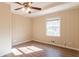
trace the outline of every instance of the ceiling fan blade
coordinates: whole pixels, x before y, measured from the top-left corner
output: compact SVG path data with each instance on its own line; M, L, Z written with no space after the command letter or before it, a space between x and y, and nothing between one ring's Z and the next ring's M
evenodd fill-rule
M41 10L41 8L37 7L30 7L33 9Z
M14 2L20 5L22 5L22 4L18 2Z
M18 10L24 8L22 7L18 8L13 10Z

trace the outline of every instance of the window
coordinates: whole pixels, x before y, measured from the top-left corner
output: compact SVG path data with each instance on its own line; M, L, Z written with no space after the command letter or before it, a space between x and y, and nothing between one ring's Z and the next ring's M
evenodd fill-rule
M47 36L60 36L60 18L51 18L53 19L48 19L46 22L46 32Z

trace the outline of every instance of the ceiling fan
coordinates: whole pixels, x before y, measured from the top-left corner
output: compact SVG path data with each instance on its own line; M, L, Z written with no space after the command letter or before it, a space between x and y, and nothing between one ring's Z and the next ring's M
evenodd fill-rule
M14 3L21 5L22 7L15 9L14 10L27 9L25 10L29 13L31 13L31 9L40 10L42 9L38 7L33 7L32 4L34 2L25 2L23 3L17 2Z

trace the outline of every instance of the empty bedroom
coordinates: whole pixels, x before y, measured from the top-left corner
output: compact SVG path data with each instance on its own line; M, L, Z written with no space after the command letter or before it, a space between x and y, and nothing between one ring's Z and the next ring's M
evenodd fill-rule
M0 56L3 57L79 57L79 2L0 2Z

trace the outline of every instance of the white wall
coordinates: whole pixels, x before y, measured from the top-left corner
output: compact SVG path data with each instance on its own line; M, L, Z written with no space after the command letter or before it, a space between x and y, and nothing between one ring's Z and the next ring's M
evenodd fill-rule
M12 36L12 43L13 45L20 44L21 43L30 41L32 38L31 39L32 35L32 23L31 19L30 19L26 17L20 16L22 15L12 14L11 18L12 16L12 33L13 31Z
M73 48L79 50L79 5L78 7L72 8L68 10L59 12L52 14L47 15L35 18L33 22L33 37L34 39L33 40L40 42L51 44L54 44L60 46L68 47ZM61 36L59 37L50 36L46 36L46 24L45 26L46 22L45 24L47 18L53 18L54 17L60 17L61 19ZM54 43L50 41L56 41Z
M10 52L11 48L11 17L10 10L8 5L3 3L0 3L0 56L4 55L5 54Z
M4 3L0 3L0 56L4 55L10 52L11 52L12 45L20 44L21 43L30 41L32 38L32 22L29 18L21 16L21 15L12 14L10 11L10 6Z

